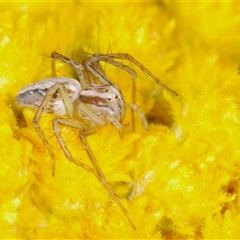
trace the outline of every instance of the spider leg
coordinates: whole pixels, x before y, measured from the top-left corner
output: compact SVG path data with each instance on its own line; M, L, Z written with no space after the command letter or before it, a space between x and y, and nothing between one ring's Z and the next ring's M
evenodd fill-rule
M134 132L135 130L135 122L134 113L135 111L138 115L143 121L144 126L147 130L148 127L146 123L145 117L143 117L143 115L136 105L136 74L135 70L122 63L115 60L116 59L124 60L125 59L139 67L142 71L153 79L157 84L161 86L172 94L176 96L178 95L176 92L165 85L155 76L145 67L143 65L130 55L126 53L118 53L116 54L95 54L91 57L85 60L83 64L84 64L89 71L99 79L102 83L109 84L113 85L113 84L109 78L96 68L93 66L95 65L101 61L104 61L108 63L124 70L130 74L132 78L132 103L131 108L132 124L132 128Z
M113 124L117 129L119 133L120 138L122 139L123 137L122 129L122 125L115 117L111 115L107 115L106 118L107 122Z
M69 116L73 116L73 105L70 98L66 92L66 91L62 84L58 82L57 82L50 88L49 89L43 100L40 105L33 119L33 124L39 136L43 142L49 153L51 157L52 161L52 174L54 177L55 173L55 155L51 147L39 125L39 123L43 113L47 107L49 102L57 91L60 91L62 98L68 114Z
M61 61L67 64L75 69L78 75L82 88L84 88L86 87L88 83L87 82L87 76L83 66L79 63L78 62L71 59L63 55L56 52L54 52L51 54L52 60L52 72L55 73L55 61L56 59Z
M142 111L140 110L138 106L132 103L127 105L130 106L133 111L137 113L138 117L142 120L143 127L148 131L149 130L149 126L146 118Z
M53 122L53 125L54 133L68 160L81 167L88 171L93 173L106 189L112 198L117 204L126 217L133 229L136 230L136 228L127 211L106 180L105 176L102 171L86 139L86 135L92 134L96 130L94 129L89 129L87 128L85 129L81 121L79 121L75 119L71 119L55 118ZM68 149L60 133L60 132L58 125L59 124L63 125L80 130L80 132L79 136L82 146L86 152L93 166L93 168L90 167L74 158Z
M150 77L159 85L168 91L172 94L176 96L178 96L177 92L176 92L164 84L154 75L145 67L133 57L127 53L103 54L102 54L98 53L100 54L95 54L90 58L92 58L92 62L101 61L110 62L108 63L112 64L112 60L109 59L118 59L122 60L126 59L130 62L131 62L141 69L142 71Z
M48 151L51 157L52 161L52 174L54 177L55 173L55 155L50 145L41 129L39 125L40 120L44 111L48 104L48 103L53 95L56 91L57 91L58 87L56 83L51 89L50 87L48 94L47 93L43 100L34 117L33 122L34 127L36 130L38 134Z
M109 78L106 77L108 76L101 74L103 73L93 66L95 65L101 61L102 60L98 58L98 54L97 56L93 55L93 56L84 61L84 64L89 71L94 75L103 83L109 84L113 85L113 84ZM105 61L115 66L124 70L130 74L132 78L132 102L135 106L136 100L136 71L133 69L122 63L117 61L112 58L109 58L106 60ZM135 109L131 108L132 128L134 132L135 130L135 123L134 110Z
M81 162L77 159L73 157L71 153L67 147L63 138L60 133L59 124L67 126L78 129L83 129L83 126L81 122L77 120L73 119L69 119L55 118L53 121L53 126L54 134L56 137L67 159L71 162L83 168L88 171L94 173L92 174L96 175L94 169Z
M84 132L81 132L79 135L81 142L82 146L85 150L86 151L93 166L96 171L96 173L95 175L98 179L103 185L107 190L109 194L110 194L112 198L117 204L126 217L128 221L134 230L136 230L136 228L126 209L121 202L112 189L106 180L106 179L99 165L98 164L96 159L92 152L92 151L88 143L84 134Z

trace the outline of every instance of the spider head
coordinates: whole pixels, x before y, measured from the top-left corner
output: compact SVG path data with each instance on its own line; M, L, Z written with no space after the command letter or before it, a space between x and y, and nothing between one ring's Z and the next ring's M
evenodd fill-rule
M89 120L97 125L105 125L107 122L105 118L109 116L113 117L120 123L124 115L125 111L125 103L121 93L117 86L104 84L90 84L82 90L79 97L80 102L78 105L78 114L82 117Z

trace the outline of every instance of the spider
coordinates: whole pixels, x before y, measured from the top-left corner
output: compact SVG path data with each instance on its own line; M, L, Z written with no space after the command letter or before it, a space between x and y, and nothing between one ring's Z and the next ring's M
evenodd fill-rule
M96 132L98 127L108 124L113 124L119 132L122 137L122 122L126 109L126 105L122 94L117 85L113 84L103 71L100 65L101 61L108 63L116 67L124 70L130 74L133 82L132 87L132 103L130 104L133 130L135 130L135 126L134 111L142 121L144 128L148 131L148 124L144 115L140 110L135 103L136 81L136 70L116 60L128 60L137 66L146 74L151 77L154 81L172 94L177 96L177 93L165 85L137 60L127 53L105 54L95 53L81 63L73 60L57 52L53 52L51 55L53 62L52 69L55 73L55 60L59 60L69 65L75 69L79 77L79 81L72 78L60 77L56 77L48 78L25 87L18 93L17 100L21 105L33 108L37 110L33 120L33 125L51 156L52 160L52 174L55 175L55 155L39 125L40 120L44 112L52 113L56 116L53 121L53 131L67 159L77 165L94 174L98 180L102 183L112 198L117 204L134 230L136 229L135 225L129 215L127 211L108 183L86 139L87 136ZM71 154L60 132L59 125L64 125L79 130L79 138L82 146L91 161L92 167L81 162ZM67 115L67 118L61 117Z

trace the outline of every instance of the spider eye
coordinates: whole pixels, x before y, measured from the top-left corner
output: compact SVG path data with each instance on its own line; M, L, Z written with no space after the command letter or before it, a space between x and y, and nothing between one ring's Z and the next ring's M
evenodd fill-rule
M111 98L108 98L109 101L111 101Z
M118 99L118 95L115 95L115 99Z

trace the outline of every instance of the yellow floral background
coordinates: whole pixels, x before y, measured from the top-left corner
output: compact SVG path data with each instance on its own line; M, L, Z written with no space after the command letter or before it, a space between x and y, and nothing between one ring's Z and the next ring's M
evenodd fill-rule
M1 93L0 106L0 195L0 238L43 239L80 239L84 238L103 239L240 239L240 212L239 190L240 148L240 79L239 74L240 52L240 4L228 1L222 2L176 2L172 1L150 2L44 2L0 2L0 89ZM138 70L137 89L137 104L146 115L150 125L149 132L143 128L140 119L136 118L136 132L131 131L131 119L128 112L124 121L124 135L122 140L114 126L104 126L95 134L87 137L90 146L109 183L127 210L138 230L133 230L124 215L103 186L92 174L69 162L64 155L54 136L51 123L53 116L45 114L41 121L41 126L56 156L56 175L52 177L51 158L32 125L35 111L18 106L15 100L18 91L24 86L51 76L51 60L50 55L54 50L80 62L92 53L115 53L124 52L132 55L167 85L178 92L179 97L174 97L160 87L143 73ZM103 64L106 73L114 83L119 86L127 102L131 102L131 77L122 70ZM62 133L72 154L81 161L90 164L85 152L82 148L76 131L62 126ZM71 76L76 78L76 73L69 67L61 63L57 63L57 76Z

